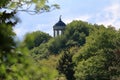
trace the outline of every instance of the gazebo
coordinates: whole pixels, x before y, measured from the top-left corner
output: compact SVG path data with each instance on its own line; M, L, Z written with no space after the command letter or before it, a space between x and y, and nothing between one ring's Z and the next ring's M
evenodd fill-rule
M58 36L64 33L64 32L66 25L61 19L61 15L59 18L59 20L53 27L53 33L54 37Z

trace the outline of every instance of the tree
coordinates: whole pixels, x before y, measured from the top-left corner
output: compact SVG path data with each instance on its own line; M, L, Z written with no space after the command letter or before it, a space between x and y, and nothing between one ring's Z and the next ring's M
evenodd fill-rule
M119 79L120 68L118 68L118 66L120 67L119 62L116 61L120 60L115 56L119 56L120 56L118 53L117 55L115 53L116 50L120 50L118 48L119 43L118 43L120 39L118 40L119 35L118 37L119 32L112 28L106 28L102 26L104 25L100 25L98 29L97 27L87 38L86 44L82 47L76 56L74 56L77 66L75 69L75 76L77 80L81 79L82 80L106 80ZM117 63L115 66L114 62L115 63L117 62ZM117 52L119 53L119 51Z
M52 38L50 35L40 31L34 31L36 32L28 33L27 33L23 42L23 45L27 47L29 49L33 49L34 47L38 47L39 46L43 43L45 43L51 38Z
M12 36L13 38L15 35L14 31L13 33L12 30L12 26L14 26L18 21L18 19L15 15L17 11L33 12L35 13L48 12L51 10L52 7L52 10L58 8L59 8L59 6L55 4L49 5L47 5L47 0L25 0L27 1L23 0L1 0L0 7L0 24L2 28L1 34L0 36L2 39L1 42L2 45L0 46L2 46L1 49L5 48L3 47L8 47L7 44L13 44L14 44ZM8 23L10 27L8 27L7 33L9 31L10 34L9 35L6 33L5 35L4 31L6 28L5 26L8 26ZM28 9L32 9L31 8L34 4L34 9L30 10ZM5 51L9 51L11 49L7 50L9 49L5 50ZM5 39L2 37L5 37L6 36L7 38ZM7 37L8 36L9 36L9 38ZM11 46L14 47L13 45ZM3 28L4 30L2 30ZM2 35L4 34L4 36Z
M36 12L36 13L41 11L46 12L50 11L50 6L44 5L46 4L46 0L21 0L17 1L13 0L1 0L0 5L0 80L31 80L37 80L41 79L40 75L38 74L40 73L39 66L37 66L35 61L28 54L29 52L24 48L16 48L16 44L14 40L15 34L13 31L13 27L18 21L18 19L16 15L15 15L17 11L24 11L29 12L28 9L29 11L28 7L25 11L25 9L23 9L23 5L24 7L30 4L37 5L34 12ZM34 77L31 76L35 75L34 76ZM53 7L55 6L54 4ZM22 10L17 10L20 9ZM38 5L38 9L37 7ZM42 7L39 7L40 6ZM37 71L39 72L36 72Z
M86 22L80 21L74 20L76 21L73 21L67 25L67 27L65 31L65 34L64 34L67 40L66 40L68 43L69 39L71 41L72 39L73 43L71 43L72 44L75 43L75 45L79 46L83 46L81 45L85 44L86 40L85 39L89 34L89 33L92 29L94 26L95 25L92 25ZM68 44L67 42L66 44L68 47L70 45L70 43L69 44L69 45Z
M33 61L29 61L31 62L30 64L27 60L30 60L31 60L31 58L26 56L29 56L25 53L28 52L23 49L21 50L16 47L16 44L14 40L15 34L13 31L13 27L17 22L15 15L15 13L14 12L8 13L4 11L5 12L1 12L0 15L0 38L1 36L0 43L0 80L11 80L16 79L20 80L24 79L25 80L25 78L28 79L30 79L30 77L28 77L27 70L28 72L30 71L28 67L29 64L30 66L32 62ZM23 69L27 68L26 70ZM31 74L32 73L28 74L31 75ZM26 57L27 59L26 61Z
M48 43L48 49L51 53L58 54L61 50L65 48L65 43L66 39L65 41L63 36L58 36L58 37L51 39Z
M6 9L11 11L14 12L22 11L26 12L30 14L37 14L45 12L49 12L55 9L59 9L60 8L59 5L55 4L47 4L50 2L47 0L5 0L7 1L1 0L0 6L2 6L0 8Z
M67 24L67 26L65 30L64 34L62 34L62 35L55 38L49 42L50 44L48 47L50 52L53 53L58 53L63 49L64 49L75 46L83 46L84 45L86 41L86 38L89 34L91 30L92 32L92 30L94 27L94 25L92 25L86 22L80 21L72 21L71 23Z
M64 74L65 75L67 80L75 80L74 74L74 70L73 70L75 65L73 61L72 62L72 58L73 54L72 55L69 51L65 51L61 57L58 62L57 69L58 70L60 74Z
M38 12L42 13L40 12L46 12L50 11L50 10L53 6L53 9L59 8L59 6L55 4L51 5L52 6L48 5L47 4L47 0L25 0L27 1L23 0L17 0L19 1L15 0L1 0L0 7L0 27L1 25L0 37L2 38L0 42L1 44L0 48L2 49L0 51L10 51L12 47L13 49L15 46L14 40L13 39L15 35L14 31L13 33L13 29L12 27L19 21L16 15L15 15L17 11L22 11L31 12L40 13ZM33 4L35 7L36 8L32 10L32 11L28 9L30 9L29 5L32 7ZM27 9L24 9L25 8Z

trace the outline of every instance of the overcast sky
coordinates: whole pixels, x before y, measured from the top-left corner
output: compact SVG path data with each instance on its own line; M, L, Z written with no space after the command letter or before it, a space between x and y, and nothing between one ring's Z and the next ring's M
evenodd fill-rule
M40 30L44 32L49 33L51 35L53 35L53 25L59 20L59 16L62 15L62 21L66 23L66 24L69 23L74 20L79 20L86 21L93 24L95 23L98 24L104 24L105 26L109 25L113 25L116 29L119 29L120 27L120 0L49 0L50 3L56 3L60 5L61 9L52 11L53 12L38 14L40 15L29 15L28 13L20 12L19 11L18 15L21 20L21 23L18 23L14 29L14 30L19 38L20 39L22 39L24 35L28 32L37 31L35 30Z

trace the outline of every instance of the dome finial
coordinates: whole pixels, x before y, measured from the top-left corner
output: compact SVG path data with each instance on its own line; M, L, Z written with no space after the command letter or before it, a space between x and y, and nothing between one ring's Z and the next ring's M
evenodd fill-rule
M60 22L61 20L61 16L63 15L60 15L59 20Z

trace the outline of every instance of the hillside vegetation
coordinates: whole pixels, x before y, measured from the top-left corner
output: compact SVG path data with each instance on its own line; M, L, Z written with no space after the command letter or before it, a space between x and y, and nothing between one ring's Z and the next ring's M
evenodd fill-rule
M27 44L23 46L21 46L25 48L27 47L30 52L29 55L34 59L37 64L37 65L41 65L42 68L40 69L40 73L42 69L44 78L46 78L45 74L49 78L44 80L49 80L50 78L49 79L50 76L54 78L54 79L65 80L119 80L120 78L120 32L119 30L115 30L115 28L111 26L108 26L107 28L103 25L92 24L85 22L81 21L77 21L75 20L68 24L67 25L65 32L60 36L53 38L51 37L47 34L40 31L33 32L28 34L32 36L26 37L29 35L27 34L22 44L25 43ZM32 44L35 44L35 42L35 39L38 43L40 41L43 43L37 44L40 46L36 46L31 49L27 46L26 45L29 45L27 41L31 40L31 37L35 36L37 36L32 34L36 34L40 35L33 39ZM44 38L42 37L43 35L44 37Z

